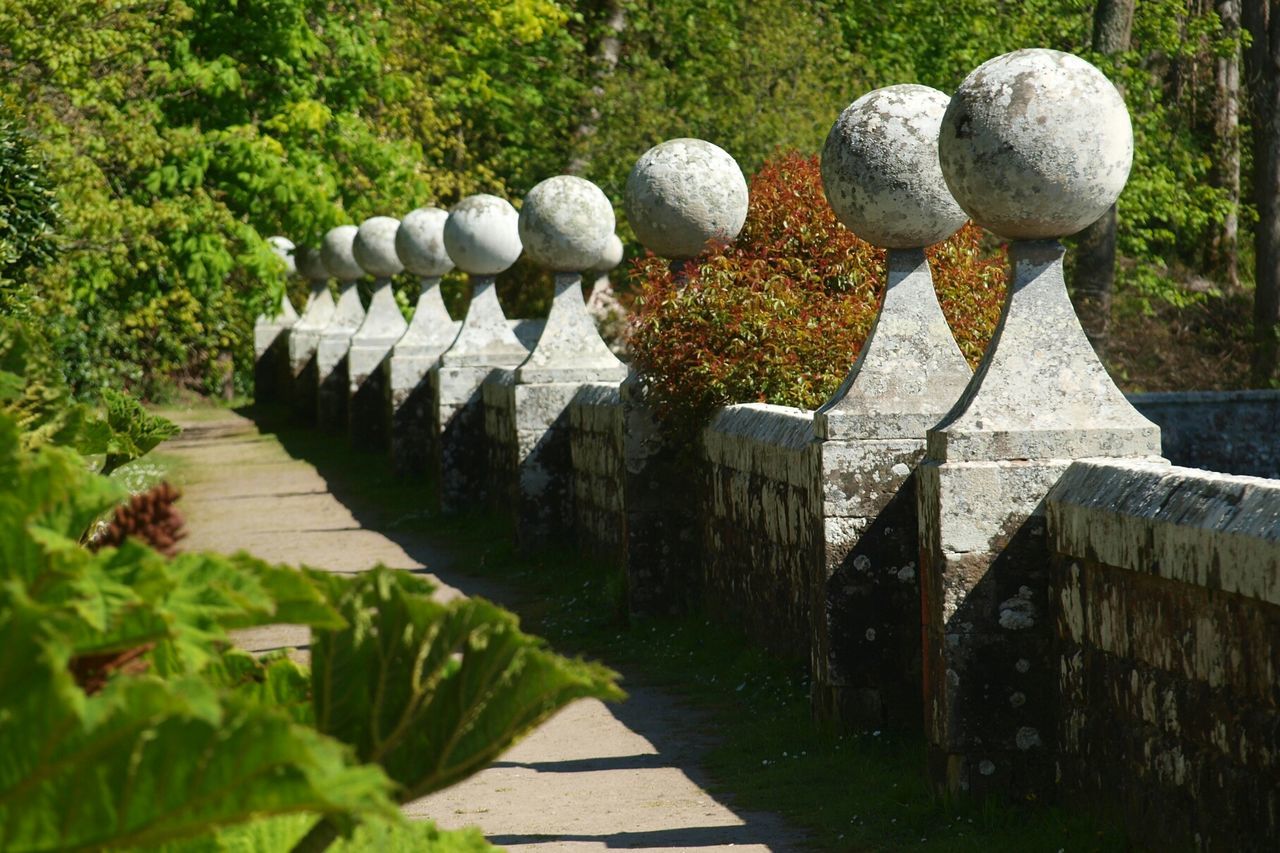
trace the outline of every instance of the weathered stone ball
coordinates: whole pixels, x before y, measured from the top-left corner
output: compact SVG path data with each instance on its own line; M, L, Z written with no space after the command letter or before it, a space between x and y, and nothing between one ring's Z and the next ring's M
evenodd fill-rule
M359 227L353 243L353 255L356 261L365 272L377 278L388 278L398 274L404 269L395 250L395 240L400 221L394 218L385 216L376 216L365 220Z
M330 229L323 238L321 249L321 259L332 276L342 281L353 281L363 277L365 272L355 259L353 252L354 239L359 229L354 225L342 225Z
M426 207L413 210L402 219L395 236L395 250L405 269L416 275L424 277L436 277L444 275L454 268L454 264L445 249L443 231L449 215L447 211L434 207Z
M1133 136L1129 116L1120 93L1098 69L1074 55L1047 49L1026 49L995 57L971 72L951 99L940 129L939 154L943 175L955 199L976 223L1002 236L1014 239L1046 239L1072 235L1098 219L1118 197L1129 175L1133 152Z
M519 236L525 252L536 264L557 272L571 272L587 270L598 261L616 224L612 205L607 197L594 183L576 176L562 175L544 180L531 189L525 197L518 219Z
M283 262L287 275L294 275L297 271L295 256L296 246L292 241L283 236L276 235L266 238L272 252Z
M326 280L332 276L323 261L320 249L313 247L302 247L295 250L294 255L298 272L307 280L316 281Z
M520 256L522 248L518 231L518 214L511 204L501 198L487 194L477 194L463 199L450 210L443 234L446 251L457 267L468 273L476 275L495 275L509 268Z
M625 208L629 222L641 242L657 255L675 260L696 257L713 242L730 242L738 235L746 218L748 202L747 184L736 161L721 148L700 139L679 138L664 142L650 149L638 159L627 179L625 191Z
M589 268L589 272L600 274L606 273L615 268L622 262L624 254L624 247L620 238L615 233L610 235L596 262Z
M839 219L858 236L875 245L890 248L919 248L943 241L961 227L968 218L949 192L939 164L937 141L940 125L949 101L946 94L925 86L908 84L883 88L864 94L843 111L831 129L822 151L821 170L826 198Z

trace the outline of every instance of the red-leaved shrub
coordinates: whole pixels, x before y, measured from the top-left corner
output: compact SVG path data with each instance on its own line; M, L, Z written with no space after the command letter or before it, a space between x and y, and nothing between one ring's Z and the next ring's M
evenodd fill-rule
M677 289L666 261L649 255L635 260L629 274L637 295L630 345L637 368L646 377L658 417L667 422L699 423L717 406L738 402L764 402L816 409L836 389L855 360L876 315L884 290L884 251L861 241L838 221L823 195L818 158L791 152L775 156L750 180L750 205L745 225L734 245L714 249L687 266L687 280ZM995 328L1005 289L1005 253L984 248L981 231L971 224L928 252L941 304L965 356L976 365Z

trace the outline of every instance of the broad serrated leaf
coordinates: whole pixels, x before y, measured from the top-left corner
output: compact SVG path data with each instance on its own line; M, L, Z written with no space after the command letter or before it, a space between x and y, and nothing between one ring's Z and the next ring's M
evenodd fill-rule
M144 675L110 680L100 694L86 698L75 686L65 668L69 650L49 627L48 614L9 583L0 588L0 640L7 652L0 666L0 848L9 851L87 850L158 846L263 816L304 812L320 816L381 816L394 821L399 814L387 796L391 784L378 767L353 764L349 749L294 721L281 710L195 677L164 680Z
M482 768L534 727L568 703L587 696L612 701L623 698L614 673L598 665L566 659L547 650L541 640L520 632L515 616L482 599L462 599L444 604L430 597L430 585L409 574L380 567L351 580L336 603L350 625L341 631L315 631L312 646L313 689L318 729L353 745L362 760L380 763L401 787L400 800L407 801L451 785Z
M442 830L431 822L392 822L373 820L360 825L349 839L339 839L329 848L329 853L366 853L373 850L379 853L495 853L500 849L489 844L478 829ZM289 852L315 822L301 816L284 816L235 827L220 832L208 847L167 851L165 853L260 853Z

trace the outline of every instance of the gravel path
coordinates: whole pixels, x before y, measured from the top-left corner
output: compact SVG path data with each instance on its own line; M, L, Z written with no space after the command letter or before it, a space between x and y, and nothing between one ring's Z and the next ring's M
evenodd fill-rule
M597 701L581 701L561 713L487 769L456 787L405 806L408 815L433 819L446 828L478 824L493 842L514 851L692 850L781 851L793 849L798 834L772 815L736 811L704 791L696 762L712 740L697 715L659 691L629 685L629 701L609 708ZM185 548L230 551L245 549L267 560L314 565L341 572L363 571L379 562L398 568L428 572L442 584L446 595L479 594L500 602L513 599L503 587L459 573L450 554L431 542L397 531L394 538L363 526L310 463L291 457L271 435L259 433L253 422L231 411L199 409L164 413L184 425L184 433L159 450L180 460L178 477L185 491L182 505L190 533ZM248 649L299 648L305 656L306 630L291 626L275 626L242 633L236 639Z

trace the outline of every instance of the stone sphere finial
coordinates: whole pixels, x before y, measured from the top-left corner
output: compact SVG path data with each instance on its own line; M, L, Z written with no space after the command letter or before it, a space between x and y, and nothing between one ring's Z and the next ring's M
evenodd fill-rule
M353 252L353 245L358 229L356 225L342 225L330 229L323 238L321 249L321 255L324 265L332 276L342 281L354 281L363 277L365 272L355 259Z
M926 86L909 84L881 88L863 95L844 110L832 127L822 151L821 170L825 194L837 217L858 236L877 246L896 249L921 248L945 240L965 223L967 216L949 192L939 164L937 139L940 125L949 101L947 95Z
M296 245L285 236L276 235L266 238L273 252L284 264L287 275L293 275L297 273L297 267L295 257Z
M984 63L968 75L952 98L942 122L939 138L939 158L944 176L955 199L976 223L1002 236L1014 239L1053 239L1074 234L1097 220L1115 201L1128 178L1133 154L1133 135L1129 115L1119 91L1096 67L1074 55L1047 49L1027 49L1004 54Z
M613 232L609 237L597 260L587 271L596 274L604 274L614 269L622 262L624 254L624 247L620 238Z
M555 272L578 272L587 270L598 261L616 224L612 206L606 195L593 183L580 177L561 175L544 180L531 189L525 197L518 219L519 236L525 251L534 262Z
M413 210L402 219L395 236L395 251L405 269L416 275L424 277L440 277L453 269L454 265L445 248L443 233L449 215L447 211L434 207L424 207Z
M358 229L352 247L353 257L363 270L376 278L388 278L398 274L404 269L395 251L395 240L400 221L394 218L385 216L374 216L362 222Z
M459 269L474 275L497 275L510 267L520 256L522 249L518 231L518 214L508 201L489 194L476 194L463 199L450 210L443 232L444 245L449 256Z
M331 277L331 273L325 265L323 261L321 250L317 248L308 246L295 249L294 256L298 272L304 278L311 281L323 281Z
M713 241L731 241L738 235L745 221L748 204L747 184L736 161L721 148L700 139L679 138L667 141L651 148L640 157L628 176L625 192L625 207L628 219L639 240L655 254L674 260L696 257Z

